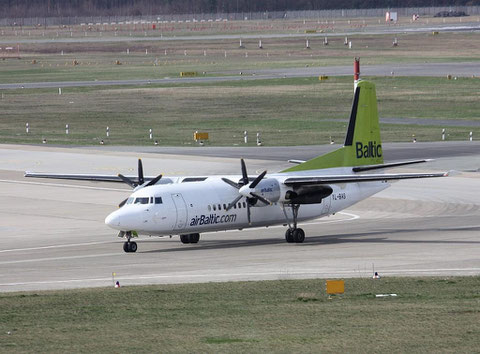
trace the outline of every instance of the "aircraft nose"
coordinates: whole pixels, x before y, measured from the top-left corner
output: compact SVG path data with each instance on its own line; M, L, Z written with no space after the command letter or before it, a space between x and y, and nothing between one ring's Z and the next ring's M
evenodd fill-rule
M120 226L120 220L119 216L117 212L112 212L112 213L108 215L105 219L105 224L113 228Z

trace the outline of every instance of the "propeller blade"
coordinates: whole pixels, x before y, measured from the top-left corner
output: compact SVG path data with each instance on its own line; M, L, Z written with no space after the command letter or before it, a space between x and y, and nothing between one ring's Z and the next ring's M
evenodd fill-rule
M249 188L255 188L258 184L264 177L266 175L267 171L262 172L258 177L257 175L257 177L249 186Z
M135 188L137 185L136 186L135 182L121 174L118 174L118 177L124 182L129 185L133 188Z
M248 200L246 204L247 206L247 216L248 224L251 225L251 219L250 206L248 202Z
M146 184L144 187L146 187L154 185L162 178L162 174L159 175Z
M250 192L251 195L264 203L268 205L272 205L273 203L267 199L262 196L252 192L251 194Z
M243 185L247 185L249 183L248 176L245 163L243 157L241 160L241 161L242 181Z
M236 183L226 178L222 178L223 181L228 184L237 189L240 189L240 186Z
M143 185L144 183L143 167L142 160L140 159L138 159L138 185Z
M244 196L240 195L238 197L233 200L235 201L233 201L229 204L228 205L226 209L227 212L229 210Z
M120 208L124 206L128 199L128 198L124 200L117 206Z

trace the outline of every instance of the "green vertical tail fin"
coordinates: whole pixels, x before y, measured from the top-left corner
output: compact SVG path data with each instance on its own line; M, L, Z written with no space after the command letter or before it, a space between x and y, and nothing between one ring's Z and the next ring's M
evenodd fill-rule
M356 87L348 128L344 144L341 148L326 154L317 157L281 172L291 172L340 167L347 167L382 164L383 160L382 148L380 134L375 85L367 81L360 81Z

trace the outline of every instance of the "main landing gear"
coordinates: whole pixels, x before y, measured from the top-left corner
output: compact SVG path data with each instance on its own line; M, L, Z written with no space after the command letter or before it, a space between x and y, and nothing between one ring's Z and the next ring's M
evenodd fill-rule
M305 239L305 233L303 229L297 228L297 224L298 212L300 205L298 204L292 204L293 226L289 221L284 204L282 207L285 217L289 226L290 227L286 230L285 237L287 243L303 243Z
M180 235L180 239L183 244L194 243L198 243L200 238L200 234L198 233L194 233L192 234L188 234Z

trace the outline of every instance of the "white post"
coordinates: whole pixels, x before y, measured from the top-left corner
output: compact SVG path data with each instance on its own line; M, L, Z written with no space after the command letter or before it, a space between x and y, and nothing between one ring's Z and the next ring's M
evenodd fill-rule
M328 45L328 37L325 37L324 40L324 45Z
M261 38L259 41L259 46L258 44L259 48L259 49L263 49L262 42Z
M106 136L109 137L110 131L108 125L106 128Z
M58 94L61 95L62 95L62 90L60 87L58 90Z
M29 124L27 121L26 126L26 132L28 135L29 131Z
M445 139L445 129L442 129L442 141L446 140Z
M148 55L148 49L146 49L145 52L146 55Z
M473 133L472 130L469 134L469 141L473 141Z
M149 138L150 140L153 139L153 133L152 129L149 129Z
M244 131L244 143L247 144L248 142L248 135L247 131Z
M308 38L307 40L306 38L306 49L310 49L309 42Z
M187 52L188 51L184 50L184 56L187 56Z
M204 50L204 56L208 55L206 54L206 50Z
M129 48L127 48L126 53L127 54L129 54Z
M70 134L69 133L69 126L67 123L65 126L66 135Z
M62 57L64 55L64 51L62 49L61 54Z
M240 39L239 42L239 48L243 48L242 39Z
M227 51L224 52L224 57L227 58Z
M257 146L261 146L262 144L261 140L260 139L260 134L258 131L256 135L256 140Z
M349 40L348 45L349 49L353 48L352 47L352 42L350 41Z

